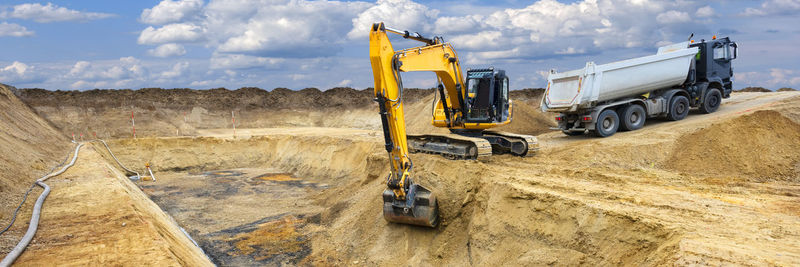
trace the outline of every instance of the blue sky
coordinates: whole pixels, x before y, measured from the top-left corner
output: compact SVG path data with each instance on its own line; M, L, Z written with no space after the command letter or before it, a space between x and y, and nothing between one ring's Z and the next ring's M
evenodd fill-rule
M72 90L100 88L235 88L253 86L269 89L280 87L299 89L310 87L325 89L337 86L370 87L373 83L368 58L368 24L384 20L388 26L443 37L454 45L465 68L491 66L508 70L512 88L545 87L545 74L549 69L566 70L583 67L587 60L601 64L654 53L659 45L682 41L693 31L697 40L715 35L729 36L740 45L740 56L735 62L735 88L751 86L800 88L800 0L728 1L657 1L647 0L515 1L423 1L401 0L359 1L207 0L121 1L55 1L45 2L5 0L0 4L0 82L20 87ZM403 75L406 87L433 87L436 80L429 72ZM397 40L395 48L417 46L412 42Z

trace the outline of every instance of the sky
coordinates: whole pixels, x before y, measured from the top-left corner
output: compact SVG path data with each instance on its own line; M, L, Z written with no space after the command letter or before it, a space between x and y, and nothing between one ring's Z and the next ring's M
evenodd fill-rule
M758 85L774 90L783 87L800 88L800 0L727 1L581 0L498 1L476 0L453 1L391 0L365 1L206 0L120 1L94 0L37 2L33 1L3 0L0 4L0 82L22 88L43 88L53 90L84 90L97 88L132 89L151 87L204 89L224 87L230 89L246 87L303 89L309 87L324 89L345 86L361 89L373 86L368 54L368 34L371 23L382 21L389 27L417 32L425 36L441 36L457 50L463 68L493 67L506 70L512 89L545 87L549 69L564 71L581 68L590 60L600 64L654 54L659 46L684 41L694 32L696 40L728 36L739 45L739 57L734 62L734 89ZM403 74L405 87L434 88L436 80L432 73ZM395 49L414 47L422 44L397 37L392 41Z

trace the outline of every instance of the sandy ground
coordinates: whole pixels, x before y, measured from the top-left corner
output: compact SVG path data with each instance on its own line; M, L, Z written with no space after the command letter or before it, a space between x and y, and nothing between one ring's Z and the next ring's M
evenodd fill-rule
M235 139L231 129L207 129L188 137L118 139L109 143L123 161L135 167L151 162L159 182L137 181L139 187L193 235L217 264L248 265L484 265L800 265L800 124L800 93L736 93L713 115L692 115L680 122L653 121L639 131L622 132L610 138L567 137L555 132L538 135L542 150L532 159L500 155L485 161L451 161L434 155L413 154L416 180L435 190L440 200L442 224L437 230L387 223L381 218L381 194L388 165L380 132L370 128L354 129L311 127L238 129ZM33 256L73 248L88 261L75 263L112 263L136 253L128 251L98 254L82 248L102 245L106 249L119 242L112 238L54 246L63 234L83 231L56 224L71 217L55 212L42 220L53 227L42 232L20 263L38 264ZM72 190L91 190L77 182L85 176L96 180L97 188L114 188L110 181L108 158L88 152L79 175L59 177L53 185L70 184L69 188L53 189L70 202L109 198L114 203L125 202L99 194L69 195ZM92 209L73 214L111 212L107 216L129 220L122 205L100 203ZM137 236L126 228L145 227L131 222L122 228L110 223L102 229L143 242L154 237ZM188 252L149 258L157 264L167 264L199 258ZM150 246L154 252L189 247L181 240ZM422 103L408 117L426 117ZM62 202L54 201L45 206L57 212ZM121 188L125 188L124 177L116 175ZM145 217L144 222L159 221Z
M212 264L199 248L193 245L189 238L184 235L171 218L146 197L127 177L104 159L92 146L81 149L79 159L73 167L63 174L46 182L52 190L43 209L38 231L34 240L14 264L21 266L85 265L112 265L207 266ZM23 232L30 217L30 206L23 211L19 223L15 224L15 231ZM36 197L42 190L35 190Z

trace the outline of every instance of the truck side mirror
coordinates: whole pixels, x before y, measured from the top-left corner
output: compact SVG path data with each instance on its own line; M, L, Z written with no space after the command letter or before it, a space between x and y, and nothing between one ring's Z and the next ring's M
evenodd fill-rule
M732 58L728 59L730 60L735 59L737 58L738 50L738 45L734 42L733 42L728 45L732 47L733 47L733 53Z

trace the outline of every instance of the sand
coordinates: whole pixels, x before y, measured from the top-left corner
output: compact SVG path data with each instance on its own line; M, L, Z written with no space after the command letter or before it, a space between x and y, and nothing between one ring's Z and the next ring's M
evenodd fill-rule
M619 133L610 138L572 137L544 129L552 115L538 112L534 93L515 102L521 115L508 127L527 134L538 134L541 150L531 159L500 155L484 161L452 161L435 155L413 154L415 180L434 190L440 200L442 225L432 229L386 223L381 216L381 199L388 163L377 122L359 121L362 126L321 124L312 121L324 117L279 116L285 124L273 127L241 127L234 138L232 129L193 126L196 131L186 136L153 136L139 139L121 138L109 142L122 161L139 169L148 161L157 175L164 173L164 181L135 183L143 192L130 187L103 153L88 153L75 173L57 179L70 187L54 188L53 211L59 211L62 202L95 203L94 210L79 210L71 215L54 212L42 219L48 225L19 263L38 264L35 256L73 248L69 263L82 264L115 263L146 253L165 250L186 252L147 257L157 264L187 264L194 257L185 241L163 242L149 250L120 250L99 254L84 247L118 244L113 238L100 238L94 243L77 240L59 246L64 234L85 231L56 221L76 221L76 214L94 214L122 208L117 203L131 201L133 207L153 205L151 201L132 196L144 193L155 199L161 209L174 214L178 224L192 234L204 249L211 252L214 263L237 265L492 265L800 265L800 154L797 149L800 124L800 92L734 93L715 114L693 114L681 122L651 121L641 130ZM431 95L408 104L409 128L416 131L436 131L427 125ZM345 122L347 117L362 118L359 112L378 118L370 106L336 108L328 116ZM127 190L128 199L115 199L102 194L70 194L91 189ZM123 230L144 226L135 223L121 228L109 225L103 229L144 242L149 239ZM43 117L66 122L68 116L32 105ZM270 193L300 195L304 201L270 201ZM142 215L138 221L156 224L158 216ZM206 173L219 176L219 184L202 176ZM286 189L292 183L303 184L314 186ZM114 220L135 221L124 216ZM302 110L285 112L300 115Z

